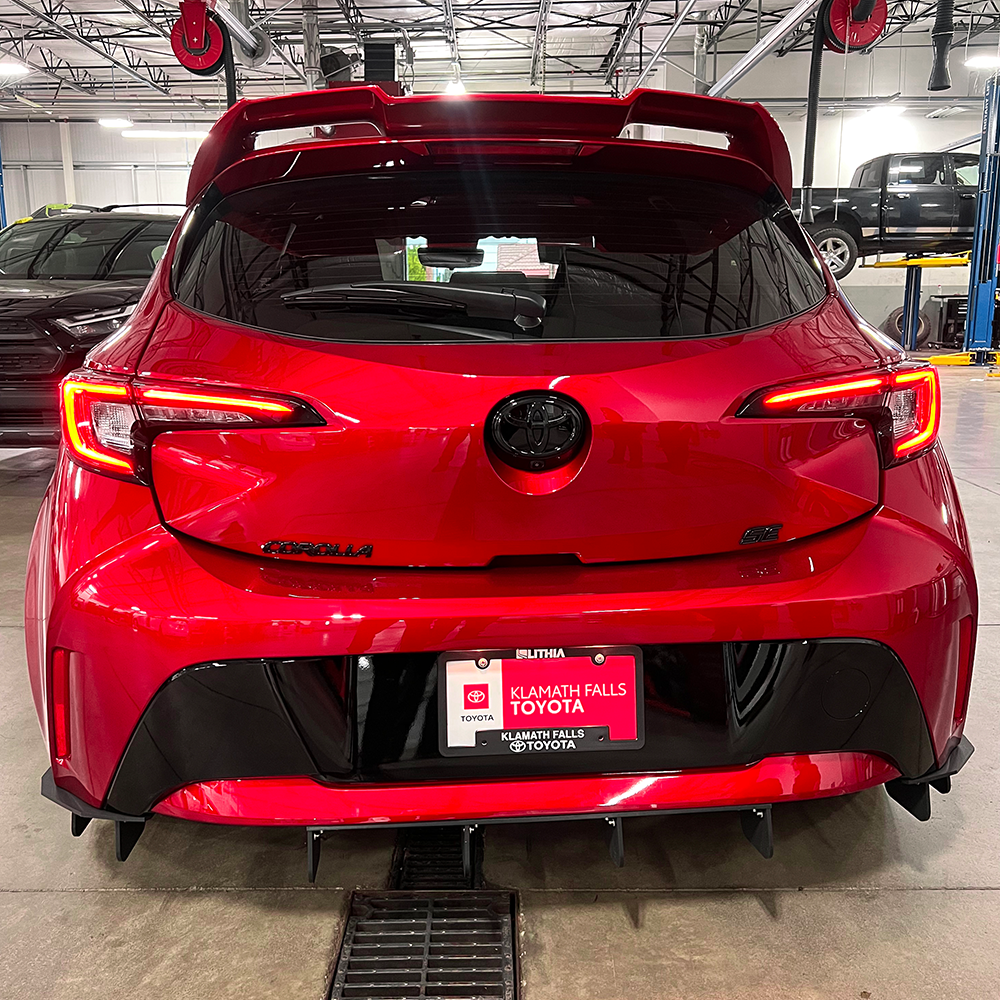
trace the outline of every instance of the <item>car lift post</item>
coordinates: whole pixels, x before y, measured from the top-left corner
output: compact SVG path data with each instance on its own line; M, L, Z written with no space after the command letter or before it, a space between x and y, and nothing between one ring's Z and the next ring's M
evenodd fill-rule
M0 229L7 227L7 219L4 198L3 165L2 162L2 151L0 151Z
M921 266L917 265L907 265L906 269L902 325L904 348L909 351L916 351L918 344L918 334L920 318Z
M1000 86L996 73L987 80L985 88L977 204L977 214L970 268L967 320L963 348L969 355L969 363L979 365L990 364L994 312L996 307L997 268L1000 216Z

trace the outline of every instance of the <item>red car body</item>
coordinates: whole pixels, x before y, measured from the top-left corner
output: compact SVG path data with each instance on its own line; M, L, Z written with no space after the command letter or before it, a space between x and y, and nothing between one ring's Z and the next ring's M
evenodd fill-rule
M578 815L746 806L849 792L887 782L911 807L932 779L942 789L960 764L976 624L976 587L961 508L937 434L938 379L860 321L786 213L792 172L777 126L759 106L649 90L621 99L539 97L389 98L373 87L238 103L214 127L191 172L190 206L131 321L63 385L64 440L31 545L25 601L30 681L52 765L46 792L79 815L131 820L157 813L212 822L316 826ZM524 755L456 751L445 741L444 654L535 656L540 681L567 648L600 663L618 646L642 662L635 695L643 742L574 754L546 748ZM334 276L357 264L369 216L386 232L382 275L396 253L455 275L508 238L538 257L498 292L458 293L460 305L421 300L403 321L413 291L382 280L374 293L308 285L267 303L264 287L318 266L313 248L336 243ZM754 305L732 291L746 320L720 318L714 297L732 276L719 254L756 225L756 243L728 265L754 278ZM635 123L726 133L728 150L619 137ZM644 276L652 260L688 298L651 322ZM292 145L253 150L254 135L272 128L338 126ZM814 297L773 322L751 321L791 281ZM512 180L477 230L478 194L460 193L507 170ZM544 435L547 448L565 428L573 447L522 461L503 450ZM572 307L572 336L549 336L568 290L593 308ZM427 231L397 226L391 210L435 213ZM532 336L534 288L551 289L542 333ZM371 309L389 332L369 339L336 331L367 329ZM475 327L475 309L511 312ZM762 290L776 259L789 274ZM635 316L656 335L628 336ZM240 320L248 301L267 322ZM452 336L453 308L471 330ZM271 263L258 275L247 246ZM417 291L442 296L441 281ZM367 191L391 192L370 206Z

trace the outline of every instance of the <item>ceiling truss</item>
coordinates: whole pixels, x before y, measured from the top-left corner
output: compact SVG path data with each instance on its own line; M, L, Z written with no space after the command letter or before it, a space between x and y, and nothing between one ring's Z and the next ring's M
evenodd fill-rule
M316 10L322 46L355 50L371 37L395 37L415 54L411 73L418 92L437 91L459 76L470 90L505 89L527 83L538 90L613 93L640 75L678 19L684 0L623 0L611 3L588 0L337 0ZM0 91L18 97L18 108L7 117L30 116L91 119L99 112L116 109L138 120L207 120L215 117L223 107L224 87L219 79L193 76L179 67L170 50L169 34L177 15L176 0L0 0L0 56L21 62L33 72L19 79L0 79ZM703 41L711 72L714 56L745 53L793 9L795 0L697 0L696 8L660 53L664 62L690 73L695 29ZM254 68L238 63L238 85L242 96L260 96L303 88L305 77L302 50L304 0L246 0L247 25L268 32L272 45L269 61ZM936 0L890 0L887 28L871 50L926 45ZM1000 32L1000 0L955 0L955 47L993 43ZM808 47L812 26L808 20L782 40L777 56Z

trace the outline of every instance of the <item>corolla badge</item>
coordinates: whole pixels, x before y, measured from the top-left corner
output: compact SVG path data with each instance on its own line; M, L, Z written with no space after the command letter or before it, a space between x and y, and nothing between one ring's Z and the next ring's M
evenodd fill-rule
M508 465L529 471L544 471L565 464L578 454L586 438L587 418L579 404L560 394L544 391L528 391L515 394L497 404L487 418L486 435L498 456Z
M373 549L372 544L364 544L355 548L351 542L343 550L340 543L320 542L300 542L292 541L272 540L261 544L261 550L265 553L271 555L294 555L303 554L316 557L340 557L345 558L372 557Z

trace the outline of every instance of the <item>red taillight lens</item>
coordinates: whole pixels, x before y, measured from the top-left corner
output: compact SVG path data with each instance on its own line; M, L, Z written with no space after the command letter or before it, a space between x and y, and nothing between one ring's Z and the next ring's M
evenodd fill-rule
M921 452L934 443L938 432L940 417L940 388L937 372L933 369L897 372L893 376L893 384L889 396L889 406L893 416L894 451L897 459Z
M296 399L280 399L253 393L243 393L221 388L147 384L87 375L79 378L68 377L62 384L62 419L64 440L74 458L93 470L127 478L142 478L141 469L149 467L143 450L157 433L163 430L323 425L324 421L310 406Z
M235 396L212 392L202 392L142 386L136 386L136 395L145 419L151 422L171 422L227 424L232 423L297 423L298 409L296 403L251 396Z
M940 419L940 389L936 369L919 367L774 387L757 393L738 410L737 416L746 417L857 417L872 420L883 447L883 457L887 465L922 453L935 443Z
M72 454L83 463L100 471L129 476L134 474L135 468L131 453L131 429L137 416L131 402L131 388L125 383L102 382L68 378L62 384L62 419L63 437Z
M52 728L53 732L54 756L62 762L69 757L71 748L69 725L69 694L70 680L69 675L70 653L67 649L57 648L52 651L51 668Z
M853 405L856 400L867 400L880 395L885 390L885 376L823 382L813 385L767 392L762 400L763 406L767 409L810 411L826 408L840 408L849 403Z

